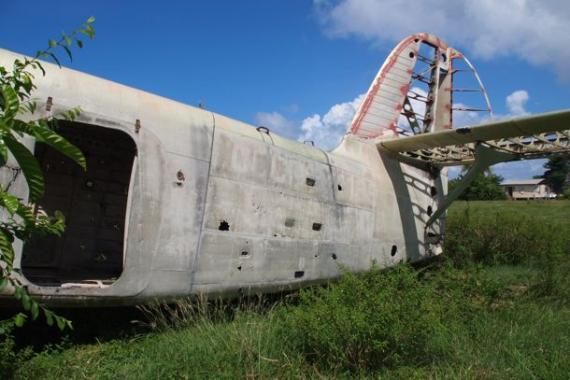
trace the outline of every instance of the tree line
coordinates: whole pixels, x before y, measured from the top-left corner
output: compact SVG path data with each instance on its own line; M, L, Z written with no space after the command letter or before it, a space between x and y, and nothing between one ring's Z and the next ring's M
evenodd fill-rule
M558 195L566 198L570 198L570 154L560 154L551 156L544 165L545 170L543 174L534 178L543 178L550 190ZM477 176L466 190L459 197L460 200L503 200L507 198L505 191L501 185L504 178L496 174L490 168ZM449 181L449 188L451 192L463 179L467 171L468 167L464 167L462 173L456 178Z

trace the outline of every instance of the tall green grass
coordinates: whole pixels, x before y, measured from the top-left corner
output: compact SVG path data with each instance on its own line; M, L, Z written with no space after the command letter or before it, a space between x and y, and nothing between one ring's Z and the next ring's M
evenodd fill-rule
M144 308L143 331L110 341L53 346L37 353L28 361L10 369L15 378L344 378L352 377L411 378L456 378L477 379L518 378L565 379L570 371L569 239L570 233L570 214L559 212L558 207L566 208L570 203L528 204L510 202L457 204L450 213L447 232L446 255L418 269L405 265L386 270L375 270L359 275L345 274L338 283L305 289L296 294L276 299L245 299L240 302L215 302L182 300L172 305L152 305Z
M484 265L490 267L498 265L511 265L528 267L536 270L536 275L531 279L533 291L544 297L554 298L561 302L570 303L570 283L567 278L570 268L570 209L568 201L550 201L546 202L485 202L459 203L450 213L447 226L446 247L447 258L457 267ZM568 212L561 213L561 209Z
M448 220L446 242L446 250L449 258L459 265L464 264L470 265L474 263L489 264L511 264L542 265L554 258L557 260L568 253L570 246L570 226L555 220L549 220L539 214L521 214L518 210L492 209L482 208L476 204L471 206L467 204L459 207L453 211Z

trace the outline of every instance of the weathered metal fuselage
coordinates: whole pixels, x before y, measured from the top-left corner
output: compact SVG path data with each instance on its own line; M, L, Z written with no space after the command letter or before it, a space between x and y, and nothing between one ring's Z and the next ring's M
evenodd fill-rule
M442 225L436 224L430 233L430 244L426 240L425 224L447 187L445 171L432 173L399 162L378 152L374 141L347 135L334 151L326 152L200 108L196 108L78 72L46 65L47 75L39 81L35 96L41 105L50 97L53 104L52 112L81 105L80 123L122 131L134 141L137 153L131 174L125 218L122 273L113 283L96 286L97 282L71 283L52 286L34 284L23 278L29 292L52 304L85 306L92 305L137 304L151 299L203 294L218 295L276 291L329 280L339 276L340 270L363 271L375 266L384 267L403 261L415 261L441 252ZM26 197L27 185L19 177L12 188L18 196ZM0 62L6 64L18 57L0 49ZM22 247L18 243L16 265L20 266Z

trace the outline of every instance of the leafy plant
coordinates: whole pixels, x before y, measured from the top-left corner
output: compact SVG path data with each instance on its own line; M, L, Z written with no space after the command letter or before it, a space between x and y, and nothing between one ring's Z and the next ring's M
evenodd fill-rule
M490 168L483 173L481 173L475 177L471 183L457 199L470 201L475 200L502 200L506 199L506 195L501 185L503 179L501 176L494 174ZM464 168L463 172L455 179L451 180L449 183L449 188L451 192L461 181L466 174L468 168Z
M315 288L301 291L299 306L287 310L283 318L283 333L295 346L293 350L302 352L308 360L323 368L354 371L367 370L374 370L412 363L419 365L424 364L439 354L439 350L436 337L441 333L443 326L440 316L442 312L442 306L434 290L418 279L418 274L408 266L401 265L391 269L383 270L376 269L360 275L345 272L341 281L323 288Z
M547 162L544 164L545 172L540 178L544 178L547 185L557 194L565 194L565 190L570 191L568 187L570 180L570 155L566 154L561 154L559 155L554 155L549 157Z
M96 35L93 26L94 18L90 17L80 28L69 34L63 33L59 40L49 40L47 49L38 51L33 58L24 57L15 60L11 69L0 65L0 165L6 167L12 164L11 156L18 165L11 168L14 174L13 180L5 185L0 185L0 207L3 211L0 223L0 291L7 286L13 286L15 298L19 300L25 311L35 320L42 312L49 326L56 323L59 328L71 327L71 322L56 315L32 298L22 284L20 270L14 267L15 256L12 244L17 238L26 241L35 234L50 234L61 235L65 227L63 214L56 212L53 216L49 215L36 204L44 194L44 178L39 164L30 150L20 140L27 135L33 137L37 143L43 143L67 156L85 169L87 161L80 150L56 132L57 119L74 120L79 114L79 108L75 108L45 117L37 117L38 105L31 97L36 87L34 73L46 74L40 59L50 59L61 67L56 51L64 51L68 57L72 59L71 49L75 46L81 48L84 42L79 38L83 35L91 39ZM10 187L21 172L26 181L29 191L29 204L10 193ZM19 313L12 318L15 326L22 326L28 317L23 313Z

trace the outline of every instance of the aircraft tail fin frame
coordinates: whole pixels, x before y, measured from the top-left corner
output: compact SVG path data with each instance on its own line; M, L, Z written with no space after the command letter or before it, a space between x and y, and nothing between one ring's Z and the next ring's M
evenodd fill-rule
M485 88L476 70L469 60L461 53L448 45L436 36L425 33L416 33L402 40L392 51L380 69L370 87L349 128L348 133L361 138L388 138L421 134L453 128L454 112L487 112L490 119L492 119L492 108ZM483 97L478 101L481 105L477 107L468 106L460 101L454 106L454 98L463 93L480 93ZM457 78L466 80L455 76L463 72L472 73L468 88L454 88ZM462 60L464 65L458 65Z

